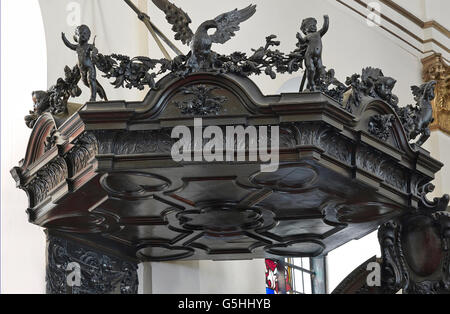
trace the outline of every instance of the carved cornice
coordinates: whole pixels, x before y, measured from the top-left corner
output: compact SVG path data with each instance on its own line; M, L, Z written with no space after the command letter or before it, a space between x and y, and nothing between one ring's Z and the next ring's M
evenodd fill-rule
M442 55L436 53L428 57L427 57L422 60L423 68L423 77L424 81L428 81L433 80L437 82L435 91L436 95L435 99L432 103L433 107L433 113L434 121L430 128L433 130L440 130L450 135L450 96L449 92L450 80L450 68L447 63L443 60Z

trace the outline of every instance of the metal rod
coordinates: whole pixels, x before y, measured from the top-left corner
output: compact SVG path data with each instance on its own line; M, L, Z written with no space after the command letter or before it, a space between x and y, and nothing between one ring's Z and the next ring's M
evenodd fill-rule
M175 54L179 55L183 55L183 54L170 40L150 21L149 21L151 24L156 33L172 50Z
M310 270L304 268L290 263L285 263L285 265L294 269L310 274L314 274L314 272Z
M182 52L163 34L151 21L148 15L140 11L136 6L131 0L124 0L138 16L143 22L146 26L150 32L164 55L168 60L172 59L165 48L160 41L159 37L173 50L176 55L182 55Z
M154 30L151 23L146 19L142 20L152 35L159 48L162 52L167 60L172 60L171 56L165 48L157 35Z

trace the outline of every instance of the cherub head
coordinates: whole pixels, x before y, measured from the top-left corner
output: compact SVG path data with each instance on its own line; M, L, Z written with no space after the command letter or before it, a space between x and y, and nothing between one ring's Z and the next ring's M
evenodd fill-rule
M311 17L307 18L302 21L301 30L305 35L317 32L317 20L314 18Z
M88 26L84 25L81 25L76 28L74 39L77 43L82 44L87 43L89 40L91 36L91 32Z

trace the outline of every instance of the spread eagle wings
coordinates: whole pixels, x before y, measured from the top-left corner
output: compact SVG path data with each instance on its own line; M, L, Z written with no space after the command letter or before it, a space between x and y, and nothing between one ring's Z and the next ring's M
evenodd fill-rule
M185 44L189 44L192 39L194 35L192 31L189 26L192 21L186 12L176 6L167 0L152 0L155 5L166 14L166 18L169 23L173 26L172 29L175 33L175 39L180 40Z
M255 14L256 10L256 5L251 5L241 10L236 9L234 10L220 15L214 19L217 25L217 30L211 37L212 42L223 44L234 36L236 32L240 30L239 24L245 21ZM176 6L167 0L152 0L155 5L166 14L167 21L173 26L172 29L175 33L175 39L180 40L187 45L192 41L194 34L189 25L192 21L186 12Z
M234 33L240 30L239 24L247 20L255 14L256 10L256 5L252 5L240 10L236 9L232 11L220 15L214 19L217 24L217 29L215 33L211 36L212 42L222 44L226 42L236 35Z

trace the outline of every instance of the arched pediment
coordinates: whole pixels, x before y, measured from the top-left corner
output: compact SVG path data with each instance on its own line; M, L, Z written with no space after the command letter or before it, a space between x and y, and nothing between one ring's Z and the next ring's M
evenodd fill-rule
M37 161L39 160L51 150L53 146L51 140L52 135L57 131L57 125L53 117L50 113L45 113L39 118L34 127L31 134L29 141L25 158L21 169L27 169Z
M384 101L376 99L376 100L371 99L361 105L359 112L357 114L357 123L356 130L361 130L370 135L377 140L383 142L383 143L393 147L398 150L404 152L410 157L414 157L415 151L409 142L409 140L404 128L398 115L392 107Z
M168 75L159 81L156 88L151 90L140 105L134 106L129 106L136 108L136 114L132 120L153 119L158 118L163 119L181 117L231 115L246 115L267 112L267 100L255 83L247 78L229 74L217 75L210 73L196 73L183 78L172 75Z

